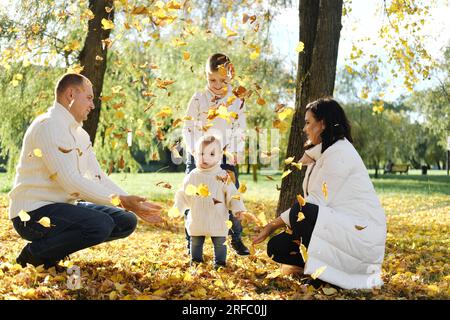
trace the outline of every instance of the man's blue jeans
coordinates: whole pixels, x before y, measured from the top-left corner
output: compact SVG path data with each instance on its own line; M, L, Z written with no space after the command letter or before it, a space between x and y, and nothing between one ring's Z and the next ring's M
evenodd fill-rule
M28 212L31 218L28 222L22 222L18 216L12 220L15 229L24 240L32 241L28 244L31 254L35 257L47 261L58 261L70 254L80 250L104 242L127 237L135 230L137 223L137 218L134 213L126 211L120 208L100 205L85 202L81 202L76 205L64 203L56 203L44 206L33 211ZM44 217L48 217L51 222L51 227L45 227L37 222Z
M241 223L230 211L229 214L229 219L232 223L232 227L229 231L229 235L231 235L233 241L241 240L242 231L243 229ZM221 165L221 169L233 171L234 175L235 175L236 181L235 185L238 190L239 187L238 172L235 166L226 163L226 158L224 155L223 159L223 163ZM194 157L188 153L188 159L186 165L186 175L196 168ZM185 228L186 240L190 243L190 237ZM189 210L185 210L185 218L187 215Z

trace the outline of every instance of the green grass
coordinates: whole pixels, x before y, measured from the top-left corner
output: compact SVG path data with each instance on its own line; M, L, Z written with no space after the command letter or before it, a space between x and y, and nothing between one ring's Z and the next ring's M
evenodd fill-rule
M450 195L450 178L444 170L438 171L428 171L432 174L424 176L417 170L417 172L413 171L407 175L392 174L386 175L381 174L375 179L371 171L372 181L378 194L395 194L440 195ZM183 172L167 173L159 172L155 173L125 174L121 173L112 174L111 178L129 193L147 196L155 200L165 200L172 199L175 191L179 188L185 175ZM241 174L239 179L247 184L248 189L245 197L257 200L264 200L275 201L280 197L275 185L281 186L281 173L265 171L258 175L258 181L254 182L251 175ZM0 173L0 193L4 193L9 192L13 181L8 177L6 173ZM155 184L162 181L167 182L173 187L170 189L164 188ZM270 174L275 180L273 181L269 180L266 176Z

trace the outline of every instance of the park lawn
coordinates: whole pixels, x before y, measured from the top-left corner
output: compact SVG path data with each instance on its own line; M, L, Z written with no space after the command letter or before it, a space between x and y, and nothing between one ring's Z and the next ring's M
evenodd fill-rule
M386 212L388 229L385 260L383 266L383 279L386 283L381 289L367 290L333 290L329 288L314 290L303 285L306 278L298 279L280 275L278 265L269 259L265 251L265 243L256 246L252 255L248 257L241 257L229 250L228 265L224 270L215 271L212 267L212 249L209 239L205 245L205 263L196 269L189 267L189 258L186 253L182 219L169 220L162 226L153 226L140 223L136 232L126 239L102 244L71 255L71 260L66 261L65 265L79 267L81 272L81 284L79 289L72 290L67 287L67 274L55 274L53 270L46 272L33 267L22 268L13 262L25 243L15 232L7 218L7 200L6 193L10 187L10 180L0 173L0 299L450 299L449 253L450 205L450 179L442 175L421 176L417 175L389 175L373 180L383 206ZM136 175L115 174L111 177L131 193L142 194L162 203L168 209L172 203L174 192L183 179L184 173L149 173ZM275 182L260 175L258 183L251 182L251 175L242 175L240 179L247 183L248 189L244 196L248 209L257 214L264 213L268 220L273 217L279 193L274 185L280 185L280 175L273 175ZM244 241L249 244L251 238L257 231L253 223L244 227ZM162 181L170 183L173 187L169 189L154 185Z

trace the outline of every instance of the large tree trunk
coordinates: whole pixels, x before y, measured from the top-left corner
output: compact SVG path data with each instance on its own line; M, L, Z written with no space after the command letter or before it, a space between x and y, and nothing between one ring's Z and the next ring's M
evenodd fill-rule
M105 9L105 7L113 8L113 0L89 0L89 8L95 15L94 19L90 20L88 24L88 33L82 50L79 57L80 64L84 67L82 74L89 78L93 85L94 99L95 109L89 115L88 120L84 122L83 127L89 134L92 144L94 144L95 137L98 125L100 114L101 102L100 98L102 90L105 72L107 65L107 45L103 49L102 40L109 38L111 29L103 30L101 22L103 18L113 21L114 17L114 9L108 13Z
M287 151L287 157L295 155L295 161L299 160L303 154L303 147L306 137L303 133L305 107L310 102L322 97L333 95L340 33L343 0L300 0L299 8L300 30L299 29L300 39L304 44L304 51L299 54L298 64L295 112L292 122ZM282 182L280 196L277 209L277 216L282 212L293 205L297 194L302 193L302 182L304 178L305 171L294 170L291 174L284 178Z

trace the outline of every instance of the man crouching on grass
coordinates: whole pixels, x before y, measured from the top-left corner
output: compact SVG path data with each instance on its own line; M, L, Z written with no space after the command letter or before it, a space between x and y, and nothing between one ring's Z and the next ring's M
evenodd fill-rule
M162 207L139 196L129 195L112 181L101 169L92 147L88 133L82 127L82 122L86 120L90 111L94 109L92 83L85 77L78 74L65 74L58 82L55 90L56 102L46 113L37 117L26 131L12 191L8 194L10 198L9 217L13 223L15 229L22 238L32 242L25 245L16 262L25 267L28 263L35 266L42 265L46 268L57 266L59 261L72 253L104 242L127 237L135 230L137 223L136 215L149 223L157 223L163 221L159 214ZM122 207L113 207L111 203Z

